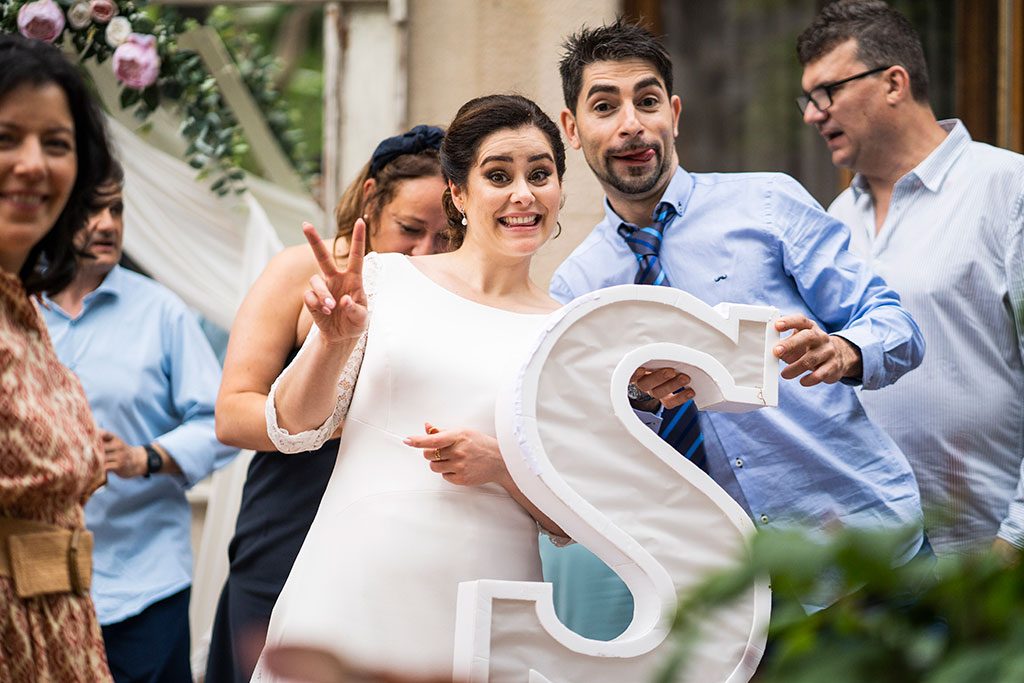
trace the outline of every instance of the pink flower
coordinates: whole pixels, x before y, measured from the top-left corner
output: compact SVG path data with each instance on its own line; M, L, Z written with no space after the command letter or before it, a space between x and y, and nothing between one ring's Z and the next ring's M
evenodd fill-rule
M64 15L59 6L52 0L37 0L22 6L18 13L17 22L19 33L28 38L52 43L63 31L65 24Z
M153 35L133 33L128 36L127 40L116 49L113 55L113 69L118 79L127 86L136 89L141 89L153 84L156 80L159 73L159 60L156 50L156 40Z
M118 14L118 9L116 4L111 0L90 0L90 7L93 20L99 23L105 23Z

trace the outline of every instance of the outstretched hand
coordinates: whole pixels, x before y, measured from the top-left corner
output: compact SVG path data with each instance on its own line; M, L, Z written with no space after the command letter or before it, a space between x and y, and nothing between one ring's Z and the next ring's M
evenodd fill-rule
M312 249L321 272L310 278L310 289L305 292L303 301L326 342L335 343L350 341L359 337L367 325L367 301L362 280L362 269L365 247L365 222L357 218L352 232L349 256L343 270L339 270L331 251L311 224L303 222L303 231Z
M792 334L779 342L774 348L774 355L788 365L780 372L783 379L791 379L802 376L799 382L805 386L812 386L823 382L830 384L847 377L860 377L862 370L860 349L840 336L828 334L813 321L800 313L779 318L774 325L779 332L793 330Z

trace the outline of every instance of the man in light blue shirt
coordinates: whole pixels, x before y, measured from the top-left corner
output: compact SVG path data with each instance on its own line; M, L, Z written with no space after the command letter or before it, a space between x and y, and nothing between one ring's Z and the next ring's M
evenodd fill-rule
M79 376L102 435L109 479L86 504L86 524L95 536L92 594L103 632L110 669L116 681L190 681L188 607L193 562L190 541L190 508L184 492L238 453L215 440L214 407L221 369L194 316L176 296L150 279L119 267L123 229L120 169L116 177L104 186L88 225L76 235L76 243L83 251L76 280L49 301L44 316L59 359Z
M795 526L818 530L840 526L911 531L893 564L907 562L922 546L920 498L914 476L896 444L866 417L852 385L875 389L891 383L920 363L924 348L920 332L895 295L864 262L847 251L849 229L827 215L795 180L778 173L692 174L678 166L674 144L681 104L671 91L671 61L661 44L643 29L621 21L609 26L583 30L568 40L561 68L566 105L560 117L571 146L582 151L606 193L605 218L557 270L551 284L551 295L563 302L603 287L633 282L639 263L622 235L650 224L667 207L670 215L660 248L660 263L669 283L713 305L723 302L771 305L783 311L777 329L791 332L774 350L784 364L777 408L737 415L711 412L700 415L708 472L762 527ZM578 548L563 554L548 551L544 573L556 583L556 608L571 627L592 637L613 637L633 616L629 599L614 602L615 615L606 615L612 592L603 578L596 589L607 603L591 609L587 598L560 600L559 587L589 593L584 575L594 573Z
M836 165L852 169L858 174L828 210L852 228L851 250L872 261L874 267L898 293L924 333L929 353L918 370L897 385L861 395L868 415L892 436L910 460L920 485L929 539L939 557L993 547L1011 557L1024 548L1024 266L1024 156L973 141L960 120L937 121L928 101L928 75L921 42L911 22L883 2L847 2L826 6L796 43L803 71L801 106L805 121L822 133Z

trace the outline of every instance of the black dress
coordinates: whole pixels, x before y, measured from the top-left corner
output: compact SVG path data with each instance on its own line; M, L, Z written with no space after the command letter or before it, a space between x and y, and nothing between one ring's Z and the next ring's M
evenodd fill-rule
M314 518L334 467L339 447L339 439L331 439L314 452L283 454L275 451L257 452L249 466L234 536L229 546L229 575L219 600L212 631L206 674L206 683L247 683L264 642L271 612Z

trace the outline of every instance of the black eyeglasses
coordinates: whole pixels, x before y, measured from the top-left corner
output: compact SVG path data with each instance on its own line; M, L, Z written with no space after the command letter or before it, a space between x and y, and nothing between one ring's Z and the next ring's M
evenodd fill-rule
M802 95L796 98L796 102L801 112L804 113L808 105L812 102L821 113L827 110L833 105L832 90L837 87L852 81L889 69L893 65L888 65L868 70L838 81L821 85L815 88L810 92L803 91Z

